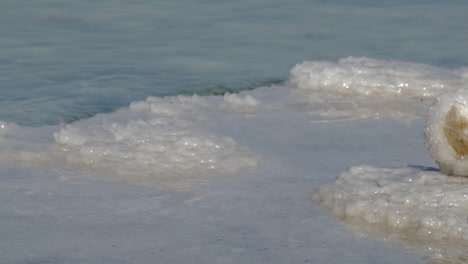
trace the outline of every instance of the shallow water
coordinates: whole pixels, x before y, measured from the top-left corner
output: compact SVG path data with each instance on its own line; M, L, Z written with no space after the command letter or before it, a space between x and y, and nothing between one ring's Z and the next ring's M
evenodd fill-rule
M347 56L364 56L379 59L420 62L443 67L454 68L466 65L466 35L463 30L466 20L462 0L445 3L422 1L394 1L390 4L356 1L351 4L345 1L283 1L265 0L232 2L224 1L82 1L73 5L51 0L40 0L33 3L20 1L3 1L0 31L2 35L0 61L1 106L0 120L28 125L67 123L102 112L109 112L128 105L130 102L152 96L199 93L206 94L249 89L287 80L289 70L297 63L307 60L325 60L334 61Z
M321 186L333 183L342 172L364 164L390 175L404 170L409 176L429 166L433 174L441 175L425 149L423 133L427 109L439 94L465 87L467 52L465 2L395 1L384 3L372 1L281 1L269 0L241 1L82 1L72 4L49 0L31 2L6 0L0 4L0 63L0 155L0 262L13 263L180 263L419 263L435 262L464 263L464 247L435 240L410 239L393 230L336 218L311 200L311 194ZM413 216L418 221L429 215L419 212ZM441 227L438 234L451 236ZM461 216L452 225L462 225ZM417 203L413 208L426 208Z

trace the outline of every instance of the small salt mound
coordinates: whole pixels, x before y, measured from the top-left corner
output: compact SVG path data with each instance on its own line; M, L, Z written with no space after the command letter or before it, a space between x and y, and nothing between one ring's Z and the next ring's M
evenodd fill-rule
M331 210L335 216L346 222L359 223L366 225L371 225L390 232L404 234L410 238L423 241L427 239L438 240L447 238L468 240L468 229L466 212L468 211L468 178L448 176L435 171L431 171L414 168L390 169L378 168L367 166L361 166L352 168L340 176L335 183L323 186L313 194L314 201Z
M255 168L259 161L259 157L235 142L232 138L211 132L205 125L209 118L203 113L220 107L218 102L212 103L198 96L177 96L160 98L151 97L144 101L132 103L129 109L123 109L111 114L105 114L68 125L53 135L60 149L59 151L72 166L103 170L116 174L122 179L133 183L156 185L178 183L185 181L192 181L193 177L218 174L227 175L241 172L246 169Z
M425 131L425 138L427 146L431 156L436 162L444 173L462 176L468 176L468 106L467 102L468 98L468 90L460 90L455 92L445 94L437 99L435 103L429 111L429 119Z

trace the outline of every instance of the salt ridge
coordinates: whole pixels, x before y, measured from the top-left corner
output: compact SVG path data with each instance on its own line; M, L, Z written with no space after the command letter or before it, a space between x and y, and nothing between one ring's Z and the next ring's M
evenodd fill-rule
M336 62L320 61L306 61L295 66L291 70L289 79L286 84L306 103L311 114L328 118L388 118L409 121L423 117L427 109L436 97L446 92L456 90L462 87L467 77L467 69L450 70L423 64L397 61L387 61L363 57L359 58L353 57L347 57Z

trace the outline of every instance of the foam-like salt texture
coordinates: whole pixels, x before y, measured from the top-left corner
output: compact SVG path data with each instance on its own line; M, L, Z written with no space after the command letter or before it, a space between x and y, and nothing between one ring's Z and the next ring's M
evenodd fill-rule
M442 76L441 73L450 75L450 73L439 68L421 64L392 61L386 61L362 57L362 58L349 57L340 60L336 63L315 61L299 64L292 68L290 74L289 84L299 89L320 92L325 91L345 95L388 96L416 97L421 98L434 97L445 91L446 82L447 76Z
M428 169L414 168L388 169L365 166L354 167L339 176L335 183L323 186L313 194L314 201L331 210L336 217L352 225L372 225L388 233L397 233L405 236L409 239L423 241L427 239L438 241L445 239L455 239L468 240L468 229L466 212L468 211L468 178L448 176Z
M19 126L10 123L0 122L0 160L9 163L16 163L30 167L50 167L65 168L70 167L84 169L84 174L91 169L94 175L112 176L109 178L137 184L152 185L165 188L185 189L201 183L210 175L238 175L249 174L262 161L260 156L251 152L248 148L239 144L230 137L211 131L210 127L216 126L213 117L222 118L223 114L233 114L243 118L245 114L252 114L263 108L263 103L251 94L227 94L223 96L186 96L150 97L146 100L131 103L128 108L124 108L112 113L98 115L66 125L24 130L25 136L18 136ZM31 136L36 132L42 134L41 139ZM24 140L24 138L34 138L34 140ZM49 134L53 134L52 140Z
M460 87L466 71L462 70L448 70L422 64L393 61L386 61L368 58L359 58L350 57L339 60L337 63L320 61L307 61L297 65L291 69L289 81L285 84L300 93L300 97L307 98L307 102L315 114L332 117L388 117L396 119L413 119L423 116L424 110L436 97L445 92L455 90Z
M464 90L457 91L445 94L439 97L429 111L429 116L425 131L425 136L426 144L431 156L436 162L444 173L462 176L468 176L468 103L468 91Z
M218 103L211 103L199 96L177 96L160 98L151 97L144 101L132 103L129 109L123 109L111 115L102 115L66 126L53 135L65 159L74 166L105 170L118 174L120 178L133 183L162 185L171 181L177 183L190 181L191 177L218 174L228 175L241 172L246 169L251 169L257 166L259 158L244 147L239 145L231 137L215 134L203 126L207 120L202 111L220 107Z

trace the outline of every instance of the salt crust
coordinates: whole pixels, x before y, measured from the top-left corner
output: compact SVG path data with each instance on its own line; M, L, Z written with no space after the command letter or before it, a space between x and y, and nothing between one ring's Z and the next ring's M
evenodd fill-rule
M357 234L402 246L406 249L430 256L436 260L449 261L444 263L467 263L466 248L468 244L468 226L467 222L468 200L468 178L449 176L430 168L405 168L397 169L379 168L368 166L352 167L349 171L342 173L335 183L320 187L312 196L313 200L328 209L339 219L344 223L347 229Z
M462 89L457 91L445 94L439 97L429 111L429 116L425 131L425 141L431 156L436 162L444 173L462 176L468 176L468 162L467 157L468 145L468 90Z
M131 182L147 184L161 184L161 179L177 182L176 177L187 179L194 176L219 174L228 175L256 167L259 161L259 157L252 153L248 149L237 144L232 138L212 133L204 124L209 121L203 112L219 108L222 103L214 103L198 96L177 96L160 98L151 97L144 101L131 103L129 110L124 109L115 114L99 116L69 125L54 134L55 139L67 161L74 166L94 168L114 172ZM249 104L253 101L259 104L253 97L243 98L235 97L235 105L244 106L243 100ZM231 103L230 109L234 108Z
M427 238L436 239L455 238L468 240L467 214L468 210L468 178L448 176L428 169L414 168L388 169L365 166L354 167L341 175L334 184L325 185L313 194L314 201L331 210L335 216L344 221L376 225L383 229L401 232L409 236L418 236L423 240Z
M354 118L389 118L408 121L424 116L426 108L430 106L433 100L443 93L461 88L468 75L466 69L449 70L422 64L397 61L387 61L361 57L362 58L348 57L335 62L317 61L306 61L293 67L290 72L290 77L286 85L294 89L298 96L307 102L312 114L335 118L349 117Z
M420 98L435 97L446 91L447 83L453 85L457 78L455 74L449 71L427 65L394 61L386 61L362 57L361 58L350 57L339 60L337 63L316 61L304 62L293 67L290 72L291 76L288 82L292 87L313 92L324 92L335 93L343 95L369 95L382 97L387 96L416 97Z
M247 114L254 113L263 107L263 103L252 95L227 94L223 96L184 96L150 97L146 100L131 103L129 107L107 114L99 114L91 118L78 121L61 127L53 133L55 148L51 147L49 141L39 142L24 142L14 134L21 128L14 124L0 122L0 160L9 163L16 163L30 167L70 167L96 171L90 175L110 175L111 179L122 180L130 183L159 186L164 188L181 189L190 188L203 182L205 176L216 175L243 175L256 168L261 160L260 156L251 152L248 148L240 145L230 137L214 133L209 128L214 123L211 119L215 116L222 118L223 114L237 114L242 118Z

